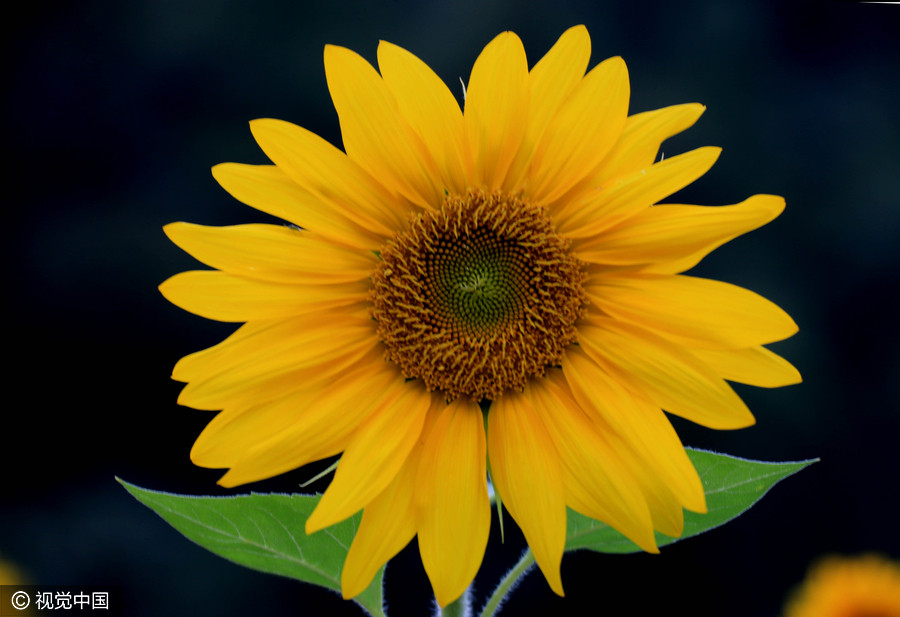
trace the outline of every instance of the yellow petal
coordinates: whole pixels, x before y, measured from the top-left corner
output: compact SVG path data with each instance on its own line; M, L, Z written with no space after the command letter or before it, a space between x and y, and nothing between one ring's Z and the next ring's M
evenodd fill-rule
M621 439L660 481L671 490L681 504L694 511L705 512L705 495L700 479L675 431L660 408L627 391L579 348L572 347L564 358L562 370L566 384L581 407L602 434ZM552 373L551 378L558 378Z
M524 49L519 38L513 32L504 32L491 41L481 53L474 64L468 85L465 104L464 122L467 141L474 167L472 184L494 190L503 185L508 171L524 136L528 114L529 99L528 67Z
M488 415L488 447L492 477L496 489L506 507L521 529L535 557L537 563L554 592L563 596L560 568L566 537L566 514L563 478L558 454L541 419L526 396L516 392L507 392L493 402Z
M443 186L435 163L419 138L401 116L395 100L381 77L367 61L353 51L342 47L327 45L324 54L325 68L328 85L340 122L342 137L347 155L380 181L390 190L401 194L422 208L436 208L443 200Z
M249 342L247 347L254 348L253 338L260 335L265 336L265 332L280 322L256 321L243 324L229 336L219 343L206 349L184 356L176 363L171 376L175 381L187 382L205 376L219 372L219 358L222 358L223 367L231 366L241 361L242 356L240 350L235 354L231 354L230 349L243 345L245 340Z
M649 510L653 528L669 537L676 538L680 537L683 531L684 523L684 511L682 505L667 485L664 484L646 460L627 448L625 444L617 440L612 440L619 446L618 451L625 465L629 465L644 495Z
M730 381L768 388L779 387L801 383L802 378L798 370L782 357L762 347L752 347L747 349L733 350L717 350L693 349L692 353L711 367L717 374Z
M290 395L299 390L304 390L317 397L319 389L339 379L361 363L383 363L383 351L377 343L373 345L369 342L358 341L349 343L346 348L319 360L318 364L310 363L298 369L289 369L270 376L264 376L250 383L242 383L238 387L222 388L221 392L204 392L216 401L217 407L226 410L233 406L245 406L277 399L281 397ZM181 401L184 393L179 398L180 404L188 404ZM185 389L191 388L190 383Z
M538 138L563 103L582 80L590 58L591 44L589 35L585 26L579 25L567 29L544 57L535 64L529 75L533 98L529 110L529 126Z
M324 315L316 315L314 320L296 319L276 323L252 336L244 336L221 347L188 365L188 370L194 374L178 398L178 403L199 409L221 409L242 400L259 403L270 400L286 386L292 390L310 386L321 380L331 377L368 355L377 356L378 338L372 320L361 320L332 314L330 320ZM185 369L177 367L179 374Z
M266 154L288 177L305 191L318 198L321 202L314 211L304 214L329 222L346 220L381 237L389 237L406 223L407 204L392 193L343 152L316 134L302 127L278 119L258 119L250 122L251 133ZM299 223L303 227L313 227Z
M300 186L280 168L273 165L250 165L234 163L224 163L212 167L212 175L226 191L241 202L262 211L323 235L333 241L361 250L370 250L380 244L382 238L386 236L389 227L372 222L370 227L363 226L346 216L332 203ZM282 158L274 146L270 146L268 154L275 159ZM265 150L268 144L265 137L256 137ZM289 142L275 139L277 147L285 147ZM370 233L369 229L381 229L381 235ZM250 128L258 127L263 121L255 121ZM284 158L289 160L293 153L288 153Z
M348 552L341 574L342 595L346 599L354 597L367 588L380 568L406 546L416 533L417 517L414 499L416 488L415 480L418 470L422 448L420 442L410 453L399 472L388 486L366 506L358 529Z
M726 382L711 369L688 352L645 329L608 318L592 316L589 324L579 328L579 344L590 357L637 396L644 396L665 410L707 427L718 429L735 429L753 425L754 418L746 406Z
M693 125L706 108L702 105L693 103L671 106L629 116L620 137L603 162L598 173L592 179L595 186L605 186L616 179L652 165L655 160L661 144L665 139L683 131Z
M417 499L421 512L418 536L421 558L439 604L445 606L459 597L471 583L481 564L490 531L490 509L486 481L486 448L482 413L475 403L458 400L447 405L442 402L424 447L417 482L419 493Z
M382 41L378 48L378 64L383 79L397 103L400 113L421 138L436 163L444 186L452 193L463 193L467 189L466 170L463 137L463 116L458 103L442 80L423 62L413 54L395 45Z
M552 202L591 174L611 149L620 135L626 120L630 91L627 69L622 58L615 57L602 62L588 73L562 105L541 138L532 160L531 194L535 200L544 203Z
M529 77L531 96L527 124L524 138L510 167L504 189L512 193L516 191L529 167L536 145L559 108L583 77L590 58L591 48L590 38L587 30L582 24L568 29L541 60L530 70Z
M647 551L657 552L650 512L642 492L631 472L623 464L608 436L599 432L569 393L559 387L550 379L543 379L528 388L536 414L540 417L559 454L568 505L581 513L606 523L621 532Z
M253 354L267 355L266 349L272 341L280 340L294 328L301 330L306 324L316 329L329 323L335 324L355 322L361 324L371 321L366 307L356 311L337 311L331 310L318 313L312 313L297 318L280 321L254 321L242 325L223 341L211 347L188 355L178 361L173 370L172 379L184 382L204 378L235 366L248 359L254 362Z
M321 284L353 282L367 279L374 268L375 255L370 252L348 250L311 233L284 226L258 224L212 227L187 223L172 223L164 227L164 231L173 242L204 264L233 275L269 282L288 284Z
M354 432L373 410L392 404L408 391L404 380L394 367L383 362L377 364L363 365L320 390L316 397L308 397L302 408L289 411L296 417L291 425L266 440L257 440L219 481L222 486L230 487L270 477L337 454L345 448Z
M345 519L362 509L394 479L419 437L432 396L417 380L405 384L404 391L398 399L377 408L358 428L346 447L338 465L334 478L314 511L306 522L306 533L312 533Z
M593 263L613 265L634 265L647 264L646 270L661 273L680 273L692 267L713 250L731 239L764 225L778 216L784 210L784 199L770 195L756 195L738 204L726 206L712 207L689 205L662 205L646 209L620 225L577 243L575 249L579 258Z
M580 478L570 484L591 486L585 479L599 473L615 474L621 483L626 483L639 501L640 510L620 514L617 524L610 525L618 529L642 548L650 552L658 552L654 533L654 529L672 537L680 536L683 529L683 513L682 504L667 484L661 471L653 460L605 423L594 416L594 422L587 418L583 411L578 410L580 414L578 432L566 439L568 449L580 439L587 453L580 456L580 460L589 460L592 455L595 459L598 448L604 453L603 460L598 469L590 465L582 465L575 469ZM609 498L600 499L594 490L581 488L576 497L569 505L575 510L602 521L610 502ZM571 400L571 392L561 389L557 398ZM623 413L632 414L634 405L628 405L619 408ZM600 435L602 441L584 438L590 434ZM578 408L578 404L573 401L565 407L570 410ZM545 379L548 389L552 388L553 380ZM554 413L560 415L555 406ZM629 403L639 404L632 399Z
M292 425L306 406L309 392L301 388L276 399L228 408L218 413L199 435L190 451L190 458L195 465L208 468L227 468L237 463L255 444L270 438Z
M200 434L191 451L191 460L198 465L211 468L226 468L234 466L258 443L272 438L304 421L306 409L323 395L323 391L359 366L368 366L382 360L381 354L371 354L362 358L349 355L337 371L326 365L317 370L299 374L288 372L282 376L270 378L260 383L257 388L246 388L240 392L241 396L233 394L220 397L220 405L222 409Z
M242 322L254 320L281 319L328 308L343 307L357 303L365 303L368 296L368 281L331 285L286 285L250 280L215 271L190 271L174 275L159 286L160 291L166 299L183 309L209 319L227 322Z
M623 178L619 182L598 190L590 197L562 204L553 215L558 224L559 232L572 238L588 238L614 226L654 204L691 183L709 170L719 155L720 148L704 147L665 160Z
M591 302L606 315L647 328L676 343L712 349L733 349L761 345L788 338L797 332L797 326L790 316L772 302L749 290L723 282L681 275L611 275L597 276L585 289Z

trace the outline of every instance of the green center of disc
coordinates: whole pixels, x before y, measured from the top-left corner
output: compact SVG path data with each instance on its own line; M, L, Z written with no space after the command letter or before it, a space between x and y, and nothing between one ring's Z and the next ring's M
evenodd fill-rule
M471 236L441 240L426 260L426 284L428 288L428 301L439 320L471 334L489 334L518 319L523 310L523 296L528 292L527 266L523 252L512 242L499 238L491 230L477 229Z

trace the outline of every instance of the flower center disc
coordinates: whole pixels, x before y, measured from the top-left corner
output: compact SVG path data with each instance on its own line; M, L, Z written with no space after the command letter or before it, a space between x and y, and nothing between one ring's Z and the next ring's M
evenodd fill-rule
M380 251L381 261L373 274L372 313L389 360L398 365L407 378L421 378L430 390L443 390L450 400L464 395L475 400L494 399L507 390L521 390L530 378L543 375L547 366L559 364L565 347L576 340L575 323L586 305L581 264L568 252L568 242L557 235L544 208L513 196L472 190L464 195L447 195L440 210L418 215Z

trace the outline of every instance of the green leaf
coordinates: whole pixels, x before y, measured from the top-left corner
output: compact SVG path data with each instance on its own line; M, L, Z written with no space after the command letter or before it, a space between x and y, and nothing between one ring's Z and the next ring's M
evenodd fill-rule
M342 567L359 522L361 514L309 536L304 531L305 522L321 498L313 495L255 494L231 497L216 497L181 495L147 490L117 479L138 500L158 514L186 537L221 557L259 571L281 575L324 587L340 593L340 578ZM382 568L368 588L354 600L373 616L383 617Z
M685 511L683 535L679 538L672 538L656 532L656 539L659 547L694 536L719 526L735 518L747 510L758 501L778 482L817 461L818 459L797 462L775 463L755 461L688 448L687 452L700 476L706 494L708 513L701 514ZM569 510L568 521L566 551L585 549L606 553L640 553L641 549L617 531L598 521Z

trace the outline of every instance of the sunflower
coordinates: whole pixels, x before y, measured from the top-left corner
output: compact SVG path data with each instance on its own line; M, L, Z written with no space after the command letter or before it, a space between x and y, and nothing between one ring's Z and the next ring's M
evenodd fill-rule
M560 574L568 507L616 528L646 551L657 552L654 530L676 537L682 532L683 510L706 511L702 484L663 410L717 430L747 427L755 419L725 380L772 388L800 381L794 367L762 346L794 334L793 320L773 303L736 285L681 275L722 243L773 220L785 207L781 197L760 194L728 207L656 204L707 172L720 152L709 146L656 162L661 141L693 125L705 108L691 103L628 116L629 80L622 58L609 58L586 73L590 54L589 33L581 26L570 28L530 71L520 38L508 31L494 38L477 58L465 91L463 110L444 83L417 56L384 41L378 46L378 70L349 49L328 45L323 52L327 84L340 120L344 152L297 125L269 118L251 122L253 136L274 165L220 164L212 174L225 190L242 202L291 224L209 227L177 222L164 229L177 245L215 270L179 273L162 284L161 292L175 304L202 317L244 324L220 344L179 360L172 377L185 383L180 404L219 412L197 439L190 456L198 466L228 469L219 484L231 488L341 454L333 479L305 526L311 534L364 510L341 576L344 596L352 597L364 590L380 567L415 537L437 600L443 606L458 598L473 579L483 558L490 527L488 478L525 537L550 587L562 595Z
M900 565L874 553L853 558L833 556L824 559L813 567L802 585L791 597L784 613L786 617L900 617Z

